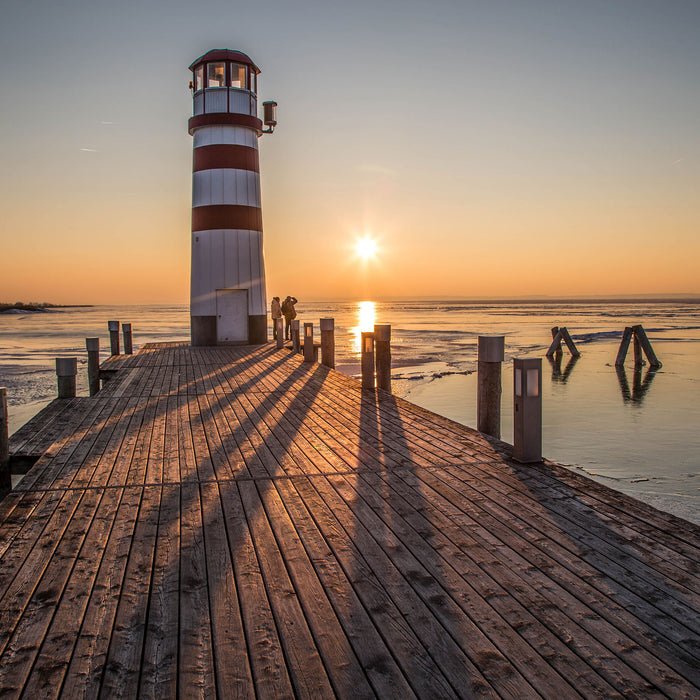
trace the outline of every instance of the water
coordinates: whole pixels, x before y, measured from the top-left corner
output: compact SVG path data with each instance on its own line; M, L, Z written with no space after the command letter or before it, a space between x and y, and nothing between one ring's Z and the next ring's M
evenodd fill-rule
M700 302L512 303L475 303L445 300L437 301L298 303L299 320L315 322L326 316L336 318L336 368L350 375L359 373L360 331L371 330L375 322L392 324L393 389L396 394L463 424L476 425L476 395L477 339L479 334L505 334L507 359L503 366L502 438L512 443L512 357L517 356L542 356L551 341L551 326L567 326L581 352L581 359L572 362L566 350L559 366L543 358L543 451L545 456L575 469L581 469L598 480L700 522L700 334ZM0 314L0 385L7 387L12 433L56 395L55 356L79 356L79 394L87 394L85 337L99 336L105 358L109 347L106 321L114 319L132 323L135 348L146 342L189 339L189 318L187 305L76 308L21 315ZM625 369L620 373L613 367L623 327L642 323L663 366L658 372L645 367L635 375L630 351Z

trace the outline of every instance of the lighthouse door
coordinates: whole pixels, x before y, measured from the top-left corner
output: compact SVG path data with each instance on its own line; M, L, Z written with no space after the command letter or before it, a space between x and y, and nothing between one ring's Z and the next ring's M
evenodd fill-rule
M243 289L216 289L217 339L217 344L248 344L248 313L247 290Z

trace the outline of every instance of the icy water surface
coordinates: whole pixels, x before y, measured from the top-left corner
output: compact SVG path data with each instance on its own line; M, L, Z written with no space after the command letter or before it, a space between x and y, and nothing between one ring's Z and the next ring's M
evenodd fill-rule
M477 303L433 300L409 302L300 302L297 306L300 322L312 321L318 333L318 318L335 317L337 368L351 375L359 372L359 332L372 329L375 322L392 324L393 392L418 404L467 425L476 425L476 393L477 339L480 334L506 335L506 361L503 366L502 439L512 443L512 357L517 356L543 356L543 448L546 457L585 471L613 487L643 496L663 507L668 498L688 507L687 517L700 518L700 344L700 304L696 302L572 303ZM63 309L45 313L0 315L0 385L7 387L12 432L56 395L55 356L79 356L79 393L87 394L85 337L99 336L105 358L108 346L107 320L132 322L135 347L150 341L187 340L190 331L187 305ZM624 326L642 323L663 366L658 372L645 367L634 372L631 348L625 370L617 372L614 362ZM543 355L551 340L551 326L567 326L583 355L575 362L566 351L560 363L550 363Z

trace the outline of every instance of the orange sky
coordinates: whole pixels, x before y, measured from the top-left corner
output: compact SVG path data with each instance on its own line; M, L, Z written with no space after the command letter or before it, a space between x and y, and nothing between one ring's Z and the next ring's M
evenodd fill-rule
M185 126L191 111L187 64L212 46L244 50L261 68L259 99L277 99L279 128L260 142L264 232L268 293L308 299L426 296L492 296L698 293L700 249L699 158L700 90L697 79L700 52L693 27L699 26L700 6L690 3L586 3L553 11L550 2L437 4L360 2L342 11L309 1L295 8L279 2L266 14L213 2L218 26L233 27L225 36L201 17L193 21L189 4L156 2L137 11L132 6L106 8L82 1L61 10L47 3L40 23L31 8L15 5L7 12L0 33L4 103L0 136L2 207L0 301L48 301L56 303L187 303L189 296L191 141ZM374 236L380 248L375 260L362 264L352 253L355 239ZM105 26L98 42L88 29Z

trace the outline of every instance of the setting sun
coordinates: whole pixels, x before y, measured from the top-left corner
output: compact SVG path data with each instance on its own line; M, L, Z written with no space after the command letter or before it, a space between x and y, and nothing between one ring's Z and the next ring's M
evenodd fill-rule
M377 245L376 241L369 237L367 237L358 240L355 245L355 249L358 256L364 260L368 260L375 257L377 250Z

